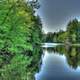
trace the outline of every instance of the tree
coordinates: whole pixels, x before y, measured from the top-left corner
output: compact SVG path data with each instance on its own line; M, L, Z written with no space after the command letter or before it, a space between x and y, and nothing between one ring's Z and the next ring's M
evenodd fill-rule
M40 55L40 47L39 47L42 40L41 39L42 32L41 29L42 31L42 26L39 16L35 16L35 8L37 7L35 7L29 3L30 2L25 2L25 0L2 0L4 1L0 1L0 62L1 60L0 65L0 79L5 80L27 80L27 74L30 72L32 76L32 80L34 79L34 76L33 76L37 69L38 69L38 65L40 57L41 53ZM36 6L37 2L35 2L35 6ZM30 66L31 65L33 66Z
M70 40L70 42L74 42L73 43L77 41L76 38L78 37L77 34L78 24L78 20L77 19L73 19L75 20L70 21L67 28L68 36L68 37Z

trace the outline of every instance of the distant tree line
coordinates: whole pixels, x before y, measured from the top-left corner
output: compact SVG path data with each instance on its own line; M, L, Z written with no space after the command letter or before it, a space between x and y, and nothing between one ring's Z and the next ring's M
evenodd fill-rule
M53 32L55 33L50 32L46 34L45 34L44 38L44 42L54 42L67 43L80 43L80 22L76 19L74 19L68 23L66 31L61 30L58 32Z

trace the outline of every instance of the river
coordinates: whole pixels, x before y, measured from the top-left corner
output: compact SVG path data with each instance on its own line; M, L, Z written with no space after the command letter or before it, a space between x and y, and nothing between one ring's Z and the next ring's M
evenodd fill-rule
M80 80L80 47L74 47L66 46L59 44L49 43L45 43L42 45L43 53L42 58L42 62L41 67L38 73L36 73L35 77L36 79L34 80Z

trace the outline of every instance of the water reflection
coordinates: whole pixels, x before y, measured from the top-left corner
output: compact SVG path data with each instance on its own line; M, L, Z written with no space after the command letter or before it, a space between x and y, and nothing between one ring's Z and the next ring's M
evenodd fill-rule
M44 48L43 49L44 56L42 60L42 63L40 72L36 74L36 80L80 80L80 66L79 68L80 64L80 47L76 47L66 46L59 46L61 45L57 46Z
M76 46L72 47L73 46L55 46L57 47L50 48L46 48L50 54L50 52L56 53L55 52L60 54L60 55L64 54L66 56L67 60L69 66L75 69L79 66L80 66L80 47Z

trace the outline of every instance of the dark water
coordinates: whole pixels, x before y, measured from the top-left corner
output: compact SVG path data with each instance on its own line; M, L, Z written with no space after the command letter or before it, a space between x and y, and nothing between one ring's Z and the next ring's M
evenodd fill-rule
M42 63L41 68L39 72L39 73L36 74L36 80L80 80L80 66L79 68L80 64L80 47L73 47L61 45L58 45L54 44L56 45L52 44L53 45L49 44L44 45L46 44L43 45L44 49L43 47Z

